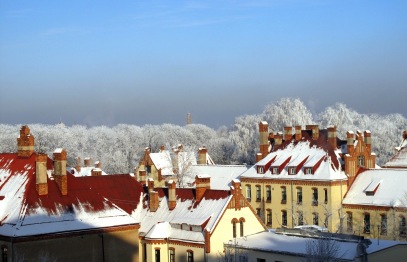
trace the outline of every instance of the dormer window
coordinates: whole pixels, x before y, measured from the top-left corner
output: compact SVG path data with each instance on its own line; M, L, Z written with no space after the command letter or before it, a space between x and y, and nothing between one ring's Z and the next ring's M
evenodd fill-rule
M365 192L366 196L373 196L376 192L380 185L380 182L382 181L374 181L372 182L371 182L369 186L365 189Z
M275 175L279 174L278 169L278 167L272 167L271 170L272 174L277 174Z
M257 166L257 173L260 174L264 174L264 166Z
M304 168L304 173L307 175L313 174L313 172L312 168L306 167L308 168Z
M289 167L288 170L288 174L291 175L295 175L296 173L296 168L294 167Z

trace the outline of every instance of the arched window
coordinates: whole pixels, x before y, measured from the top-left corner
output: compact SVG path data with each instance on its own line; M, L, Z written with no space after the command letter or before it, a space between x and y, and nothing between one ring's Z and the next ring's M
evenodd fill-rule
M232 223L233 237L234 238L238 237L237 236L236 231L236 223L239 221L235 218L231 221Z
M187 262L193 262L194 260L193 251L191 250L187 250Z
M239 219L240 223L240 235L241 237L244 236L244 225L245 219L243 218L241 218Z

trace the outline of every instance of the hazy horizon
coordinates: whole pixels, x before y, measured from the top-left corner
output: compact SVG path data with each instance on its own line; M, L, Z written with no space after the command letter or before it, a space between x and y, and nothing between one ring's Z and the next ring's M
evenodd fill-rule
M46 1L13 1L0 3L0 123L10 124L31 123L55 124L112 125L121 123L138 125L170 123L180 125L185 125L187 113L191 113L193 122L216 128L223 125L230 126L238 115L261 113L266 105L283 97L300 98L312 112L320 112L326 107L341 102L360 113L392 114L399 113L406 117L407 72L407 1L332 1L324 0L260 1L125 1L118 3L103 1L95 3L79 1L62 2Z

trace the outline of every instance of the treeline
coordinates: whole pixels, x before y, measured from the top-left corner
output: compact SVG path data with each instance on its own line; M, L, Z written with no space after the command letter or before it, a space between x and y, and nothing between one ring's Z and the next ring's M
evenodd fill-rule
M68 165L75 165L76 157L90 157L95 161L101 161L104 170L109 173L131 173L143 154L146 147L151 147L153 152L157 152L162 144L168 149L180 144L184 144L184 150L191 151L197 151L199 147L206 146L213 160L219 164L254 163L259 141L258 126L259 121L265 120L269 123L270 131L282 131L284 126L319 124L322 129L330 125L336 125L338 136L345 140L347 130L372 130L372 147L377 156L379 164L386 162L394 153L394 147L400 144L402 131L407 129L407 119L400 114L382 115L375 114L371 115L361 114L349 108L343 104L336 104L315 115L310 111L300 99L290 98L284 98L266 106L262 113L254 115L246 115L237 117L232 127L223 126L216 130L201 124L192 124L184 126L179 126L171 124L138 126L134 125L120 124L113 127L102 126L88 127L81 125L66 126L62 124L53 125L35 124L28 124L35 138L37 150L51 155L55 148L62 147L66 148L68 153ZM16 152L17 148L16 140L21 125L12 125L0 124L0 152Z

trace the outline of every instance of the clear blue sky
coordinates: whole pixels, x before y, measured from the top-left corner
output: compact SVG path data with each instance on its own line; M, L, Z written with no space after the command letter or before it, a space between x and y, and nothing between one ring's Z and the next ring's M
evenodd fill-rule
M67 124L110 125L125 123L141 125L166 123L185 124L187 111L191 113L193 121L214 127L232 124L237 115L260 113L265 105L282 97L297 97L303 100L310 109L318 112L339 101L362 113L400 113L407 116L407 1L344 0L332 1L319 0L231 1L22 1L1 0L0 5L0 123L56 123L61 120Z

